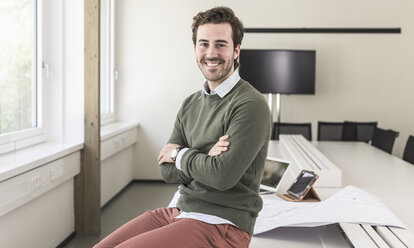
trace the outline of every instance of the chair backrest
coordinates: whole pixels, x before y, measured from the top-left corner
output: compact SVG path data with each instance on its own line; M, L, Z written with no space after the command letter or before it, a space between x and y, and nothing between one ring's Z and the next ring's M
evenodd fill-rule
M413 164L414 164L414 136L410 135L407 141L403 155L403 160L404 160Z
M388 130L383 129L376 127L374 130L374 132L371 145L372 145L382 150L391 154L395 140L398 137L399 133L390 129Z
M311 129L311 123L288 123L274 122L273 125L272 136L272 140L279 140L279 135L282 134L300 134L310 141L312 140Z
M318 135L317 140L320 141L324 141L322 140L329 141L341 141L343 136L343 132L344 124L343 122L324 122L318 121Z
M344 123L343 136L343 140L346 141L361 141L368 142L372 140L373 135L375 127L377 127L377 122L361 122L345 121Z
M356 125L353 124L349 122L344 122L342 138L343 141L357 141L357 130Z

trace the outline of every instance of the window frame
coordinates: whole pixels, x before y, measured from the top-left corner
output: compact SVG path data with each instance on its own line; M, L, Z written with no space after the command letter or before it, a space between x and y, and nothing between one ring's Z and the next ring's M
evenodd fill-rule
M108 22L101 20L101 23L109 23L109 26L101 26L101 29L105 27L107 34L105 37L101 35L100 39L101 43L105 40L107 46L101 46L101 54L103 54L102 49L109 49L108 56L108 62L101 58L101 76L103 72L107 75L104 79L108 79L109 83L102 84L102 76L100 81L101 91L100 93L102 97L102 88L106 87L108 93L107 96L107 108L108 112L102 112L101 108L101 125L106 125L115 122L115 82L117 79L118 73L115 68L115 0L103 0L101 6L101 12L107 11L106 16L109 20ZM107 10L105 8L105 4L107 4Z
M44 93L44 88L43 86L44 82L42 58L43 51L42 47L43 43L42 20L42 0L33 0L33 22L34 31L33 34L34 45L33 54L33 60L32 73L35 86L32 93L34 95L33 100L33 109L36 114L32 116L33 120L36 124L34 128L23 129L11 132L0 134L0 154L16 151L20 149L40 143L46 140L43 126L44 114L43 116L45 103L43 97Z

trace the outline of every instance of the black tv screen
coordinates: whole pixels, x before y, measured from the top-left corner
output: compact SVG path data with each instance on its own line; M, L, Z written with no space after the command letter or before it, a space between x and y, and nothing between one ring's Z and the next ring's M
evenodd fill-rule
M315 56L316 52L313 50L258 50L242 49L239 57L240 67L239 71L241 78L246 80L262 93L300 94L315 94Z

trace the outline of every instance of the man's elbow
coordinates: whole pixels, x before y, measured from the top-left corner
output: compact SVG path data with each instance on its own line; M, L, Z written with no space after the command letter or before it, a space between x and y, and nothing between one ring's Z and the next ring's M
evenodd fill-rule
M169 169L164 166L166 165L161 165L160 168L160 173L163 180L167 183L176 183L176 177L173 176L170 170L167 170Z
M166 175L166 173L161 172L161 176L164 182L165 181L167 183L174 183L174 182L170 176Z

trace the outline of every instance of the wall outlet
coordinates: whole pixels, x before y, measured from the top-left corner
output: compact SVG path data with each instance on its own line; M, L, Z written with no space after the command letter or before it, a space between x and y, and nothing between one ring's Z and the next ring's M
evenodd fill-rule
M42 177L40 176L35 177L31 178L30 189L31 191L35 191L39 189L41 186L42 181Z

